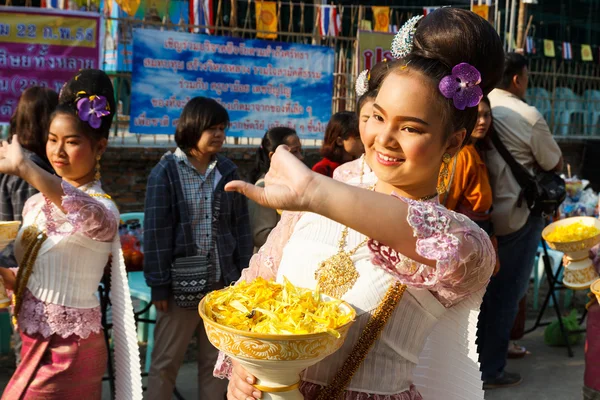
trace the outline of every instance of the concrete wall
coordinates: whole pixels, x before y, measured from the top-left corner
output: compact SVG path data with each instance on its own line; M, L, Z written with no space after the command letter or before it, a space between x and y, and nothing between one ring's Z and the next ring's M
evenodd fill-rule
M163 154L169 149L165 148L121 147L109 147L102 161L102 179L104 188L114 199L122 212L143 211L147 178L151 170L158 162ZM581 142L564 142L560 144L567 163L571 163L572 173L581 176L592 181L596 190L600 189L600 142L591 141ZM223 154L237 164L242 178L246 179L253 167L254 163L255 148L241 147L227 147ZM308 165L312 165L319 159L318 148L305 148L305 160Z
M121 212L128 212L143 211L147 178L153 168L159 161L162 155L168 150L175 150L170 148L130 147L109 147L101 161L102 182L104 190L111 195L119 207ZM248 179L250 173L254 166L255 148L238 146L240 147L226 147L223 155L231 159L238 165L240 174L243 179ZM305 160L308 165L312 165L319 159L318 148L306 148L305 153Z

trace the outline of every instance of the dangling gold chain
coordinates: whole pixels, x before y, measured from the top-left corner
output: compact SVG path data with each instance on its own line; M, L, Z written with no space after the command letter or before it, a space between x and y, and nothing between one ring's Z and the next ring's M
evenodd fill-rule
M335 375L332 382L323 389L317 396L317 400L336 400L340 399L352 378L366 357L368 353L381 334L389 319L402 298L407 286L396 281L388 290L384 298L375 311L362 331L360 337L342 366Z
M29 244L20 267L17 274L15 286L15 290L13 296L14 313L13 314L13 323L16 327L21 308L23 295L28 281L33 270L33 266L37 257L40 248L47 238L47 235L45 231L39 233L35 240Z

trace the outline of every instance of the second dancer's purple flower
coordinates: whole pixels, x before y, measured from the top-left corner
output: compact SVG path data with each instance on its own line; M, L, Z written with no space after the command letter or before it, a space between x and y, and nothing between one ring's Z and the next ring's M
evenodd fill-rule
M453 99L454 106L459 110L463 110L468 107L474 107L478 105L483 97L483 92L479 85L481 81L481 76L478 70L474 67L467 63L459 63L452 70L452 74L445 77L439 82L439 90L447 99Z

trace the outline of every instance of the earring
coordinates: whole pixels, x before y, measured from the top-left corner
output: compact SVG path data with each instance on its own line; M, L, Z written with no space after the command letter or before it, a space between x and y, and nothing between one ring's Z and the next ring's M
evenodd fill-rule
M100 181L101 176L100 169L101 168L100 163L101 155L98 154L96 157L95 173L95 177L94 178L96 182Z
M452 158L452 156L448 153L444 153L442 160L442 166L439 177L438 182L437 190L439 195L445 193L447 189L446 184L446 180L449 176L449 164Z

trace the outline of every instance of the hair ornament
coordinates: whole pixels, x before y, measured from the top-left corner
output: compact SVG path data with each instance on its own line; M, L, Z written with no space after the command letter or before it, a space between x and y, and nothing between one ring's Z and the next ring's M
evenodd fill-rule
M81 120L87 122L92 128L97 129L101 126L101 118L111 114L109 105L106 98L107 97L96 95L87 96L85 92L77 92L78 97L82 95L85 96L78 99L76 103L78 115Z
M413 42L414 34L416 30L416 23L425 16L419 15L411 18L404 24L395 36L392 42L391 50L392 56L398 59L403 58L411 52L413 48Z
M365 69L358 75L355 86L356 93L358 97L360 97L367 93L369 89L369 85L370 73L368 69Z
M447 99L453 99L454 106L459 110L463 110L468 107L474 107L478 105L483 97L482 89L479 85L481 81L481 74L475 67L467 63L460 63L453 67L451 75L446 76L439 82L439 90Z

